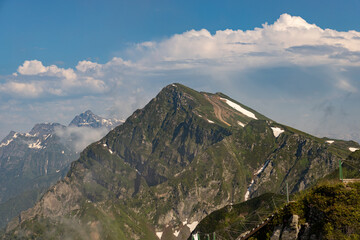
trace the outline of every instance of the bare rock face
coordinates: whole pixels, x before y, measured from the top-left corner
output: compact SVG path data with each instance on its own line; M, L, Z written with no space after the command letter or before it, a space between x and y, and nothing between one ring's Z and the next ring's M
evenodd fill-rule
M299 239L302 240L306 240L310 239L310 227L308 223L304 223L306 224L301 225L301 229L299 230L301 230L299 234Z
M292 215L287 226L284 229L282 233L281 238L283 240L290 240L297 239L299 231L299 216L297 215Z
M282 226L276 226L270 239L273 240L293 240L298 239L299 231L300 231L299 222L299 216L297 215L292 215L289 220L287 224L285 226L281 225Z
M53 218L57 218L65 215L72 211L80 209L79 202L78 202L81 197L81 194L76 187L69 184L69 180L70 179L66 178L60 182L48 190L48 191L34 207L22 212L19 217L10 222L7 227L7 231L11 231L17 226L25 221L33 218L37 216Z
M270 240L278 240L280 239L281 231L282 227L279 227L275 228L275 229L272 236L271 236Z

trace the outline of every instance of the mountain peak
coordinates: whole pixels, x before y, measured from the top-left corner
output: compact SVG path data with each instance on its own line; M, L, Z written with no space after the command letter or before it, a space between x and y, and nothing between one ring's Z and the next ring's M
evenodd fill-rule
M95 115L91 110L87 110L82 114L89 115Z
M178 83L174 83L166 86L158 95L155 100L162 98L166 101L172 101L175 108L189 108L189 110L199 117L212 124L218 124L224 127L235 126L239 126L243 127L251 121L254 120L271 120L245 105L240 103L226 95L220 92L214 93L200 92Z
M123 121L115 119L109 119L103 118L95 114L90 110L86 110L86 111L77 116L70 122L69 126L83 127L87 127L98 128L105 127L110 129L122 123Z
M43 135L49 134L54 132L55 127L62 127L64 126L58 123L38 123L40 124L35 124L34 126L29 133L29 134L34 135L42 136Z

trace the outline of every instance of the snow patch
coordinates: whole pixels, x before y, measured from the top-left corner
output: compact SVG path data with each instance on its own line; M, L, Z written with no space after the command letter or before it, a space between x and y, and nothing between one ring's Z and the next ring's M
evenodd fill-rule
M283 134L284 130L278 127L271 127L272 130L275 137L278 137L282 132Z
M160 240L163 234L163 232L156 232L157 237L158 237Z
M47 140L51 135L52 134L48 134L44 139L45 140Z
M180 232L180 230L176 230L174 233L174 234L177 238Z
M46 147L41 146L41 141L39 139L34 143L32 143L28 145L28 148L35 149L42 149Z
M104 142L103 147L107 148L111 155L112 153L113 155L113 151L109 148L108 149L107 143L106 145Z
M210 123L214 123L214 121L208 119L207 121Z
M0 147L6 146L10 144L12 141L18 137L19 133L17 133L15 132L11 139L7 140L7 142L3 143L0 144Z
M239 121L237 121L238 125L239 125L243 127L245 127L245 124Z
M253 178L247 189L247 193L246 191L244 198L246 202L248 200L250 196L250 192L255 181L254 180ZM271 160L267 160L262 167L258 169L258 170L254 172L254 176L257 176L264 171L264 170L268 165L270 161Z
M194 229L195 229L199 222L197 221L195 221L189 224L187 224L187 227L189 227L191 233Z
M245 192L244 200L247 201L248 200L250 195L250 191L254 183L254 181L253 179L248 187L246 194Z
M334 141L335 140L327 140L326 143L332 144Z
M7 141L8 142L2 143L0 145L0 147L6 146L10 144L13 140L14 139L11 139Z
M359 148L349 147L349 149L351 152L355 152L355 151L359 150Z
M260 173L264 171L264 170L267 166L270 160L267 160L261 168L257 171L255 173L256 176L260 174Z
M254 113L251 112L245 109L239 105L229 100L224 98L220 98L221 100L225 100L226 103L230 106L236 110L249 117L255 119L257 119Z
M33 135L29 133L25 133L25 137L36 137L35 133L34 135Z

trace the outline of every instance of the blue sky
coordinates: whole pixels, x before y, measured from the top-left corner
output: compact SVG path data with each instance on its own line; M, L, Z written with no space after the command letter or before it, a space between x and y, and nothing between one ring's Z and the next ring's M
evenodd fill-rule
M125 118L137 108L141 107L164 86L173 82L180 82L196 89L214 92L221 91L277 121L296 127L316 135L360 140L359 80L360 64L360 17L358 13L360 2L356 0L342 1L173 1L148 1L142 0L116 1L68 0L54 1L0 0L0 120L0 139L11 130L27 132L35 123L47 121L67 124L74 115L89 109L100 115Z
M204 28L213 33L218 30L231 29L239 29L246 30L261 26L265 22L272 23L283 13L302 17L310 23L316 23L319 27L328 28L344 31L351 30L360 30L360 17L358 13L360 6L360 2L356 0L338 1L287 1L213 1L205 0L191 1L157 0L153 1L147 0L109 0L105 1L83 0L56 0L52 1L42 0L29 1L25 0L0 0L0 27L1 33L0 43L2 47L0 63L0 74L10 74L25 60L34 59L40 59L46 64L58 64L65 67L73 67L79 60L88 59L104 63L121 53L134 43L146 41L163 39L177 33L181 33L191 29L199 30Z

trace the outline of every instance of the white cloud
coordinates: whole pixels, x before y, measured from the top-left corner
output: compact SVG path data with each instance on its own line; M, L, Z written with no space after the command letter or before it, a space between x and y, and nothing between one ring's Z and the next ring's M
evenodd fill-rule
M90 70L96 70L101 68L101 65L97 63L89 61L83 60L85 61L79 61L77 66L76 67L77 70L81 72L86 72Z
M105 83L101 80L98 80L91 77L86 77L85 80L86 87L87 86L95 92L101 93L106 91L107 88Z
M18 72L23 75L36 75L40 73L43 73L47 71L47 68L44 66L43 66L42 62L41 62L37 60L33 60L29 61L28 60L24 62L23 65L18 67Z
M22 75L37 75L63 77L66 79L75 79L76 75L73 69L67 69L59 68L55 65L47 66L47 67L43 65L41 61L35 60L26 60L23 64L23 65L18 67L18 72Z
M273 26L274 30L281 31L285 31L289 29L289 28L304 29L308 30L311 29L318 29L318 27L314 24L310 24L300 17L296 16L291 16L287 14L284 14L280 16L280 17L275 23Z
M17 72L0 82L0 97L15 100L25 98L49 97L73 101L77 99L80 103L84 97L94 97L96 102L101 102L111 112L121 111L129 113L147 100L164 86L172 82L180 82L205 91L223 91L237 99L240 95L244 99L251 99L252 106L260 111L276 112L280 116L285 116L279 112L288 110L296 116L294 109L299 110L298 103L304 112L311 112L312 104L317 104L321 101L334 101L350 94L354 102L360 98L359 93L360 84L358 78L360 71L360 31L338 31L331 29L324 29L299 17L283 14L272 24L266 23L252 30L239 30L226 29L211 33L205 29L187 31L159 41L148 41L131 46L126 52L129 59L118 56L104 63L81 60L75 67L66 69L53 65L47 66L38 60L25 61L18 67ZM134 93L137 89L145 89L146 96L141 101L133 100L143 95ZM345 98L346 104L349 109L354 109L353 104ZM268 105L271 101L279 105L271 109ZM100 101L106 97L107 101ZM293 121L299 121L293 117ZM304 107L308 103L308 108Z
M104 71L106 64L104 65L99 64L88 61L81 61L76 68L76 71L70 68L66 69L57 67L56 65L44 66L42 62L38 60L32 60L30 61L25 61L22 65L18 67L18 73L13 73L10 79L10 76L5 83L0 84L0 91L5 95L9 95L15 98L34 98L39 97L43 98L48 96L65 97L76 95L83 95L104 93L109 90L106 82L99 78L104 77ZM107 64L113 64L112 60ZM117 59L114 60L116 63Z
M31 83L8 82L8 83L1 85L0 86L0 92L5 92L12 95L18 96L21 98L35 98L41 95L43 91L41 84L35 82Z
M348 80L344 79L339 79L338 84L337 82L337 86L341 89L342 89L351 93L355 93L357 92L357 88L356 88L350 84Z
M98 128L82 127L70 126L64 129L59 127L55 129L55 133L61 138L65 141L69 141L70 139L74 142L75 146L75 151L79 152L83 150L85 147L94 142L101 139L103 137L107 134L109 130L105 128Z
M360 33L355 31L341 32L329 29L322 29L314 24L310 24L300 17L291 16L287 14L283 14L273 25L264 24L262 27L247 31L226 29L218 31L213 35L204 29L198 31L194 30L189 31L182 34L177 34L168 39L158 42L147 42L137 45L136 51L143 55L142 63L149 66L162 64L163 67L174 68L172 67L186 68L190 67L195 68L212 63L218 67L223 66L232 66L233 69L253 67L266 66L277 66L287 64L292 64L304 66L331 64L335 65L360 66L360 60L358 56L360 52ZM315 57L312 52L317 53Z
M28 93L22 96L34 97L39 96L43 93L56 96L69 96L73 94L97 94L107 92L123 85L123 81L134 79L134 76L145 79L158 74L167 74L166 71L185 71L194 70L199 74L210 75L216 82L216 79L223 81L229 73L261 68L291 66L306 67L325 66L340 74L339 79L344 79L341 75L342 69L349 67L360 67L360 33L355 31L341 32L330 29L322 29L314 24L310 24L300 17L283 14L272 24L265 23L261 27L246 31L229 29L216 31L213 35L207 29L195 30L190 30L181 34L176 34L169 38L161 41L149 41L138 44L129 50L131 56L135 56L133 62L116 56L106 63L102 64L85 60L78 62L74 69L70 68L66 69L54 65L46 66L39 60L28 60L23 63L14 74L7 84L1 84L1 89L4 93L8 87L14 96L17 92L20 96L24 91L19 89L27 84L30 88ZM354 92L357 87L344 80L328 80L335 81L332 85L343 91ZM37 90L32 86L37 82ZM51 76L51 81L47 78Z

